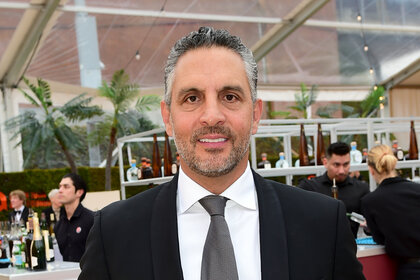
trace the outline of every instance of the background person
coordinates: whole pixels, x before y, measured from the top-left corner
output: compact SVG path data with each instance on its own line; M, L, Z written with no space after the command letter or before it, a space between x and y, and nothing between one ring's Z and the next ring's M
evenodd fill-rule
M397 176L395 168L397 160L393 153L392 149L386 145L379 145L371 149L368 154L368 168L378 185L377 189L362 199L362 212L366 219L369 230L375 242L385 245L385 250L390 257L394 258L399 262L396 280L409 280L420 279L420 185Z
M59 202L58 197L59 190L57 189L53 189L48 193L48 197L51 203L51 206L43 210L42 212L45 213L46 220L49 226L51 222L50 215L50 214L54 214L54 221L57 222L59 221L60 217L60 212L62 204Z
M361 214L360 199L370 192L368 184L355 178L349 177L350 163L350 148L348 144L341 142L337 142L332 144L328 147L326 156L323 160L324 167L326 168L326 172L320 176L302 180L299 184L298 187L303 189L320 193L330 196L332 195L331 188L333 184L334 177L338 188L338 199L344 202L347 213L355 212ZM349 219L352 232L354 237L357 238L359 223L353 221Z
M58 200L64 207L61 208L59 223L56 223L54 230L61 254L64 261L79 262L85 250L86 239L93 224L93 219L94 213L81 205L81 201L83 201L87 191L87 186L83 179L78 174L70 173L63 177L59 185Z
M18 223L22 221L25 226L26 226L26 222L28 221L29 209L25 206L26 202L26 194L22 190L16 189L18 190L13 190L9 195L10 205L13 210L9 212L9 220L11 224L13 220L17 223Z
M155 279L218 279L264 280L271 279L321 279L352 280L365 279L355 255L356 247L346 220L344 205L336 200L265 179L253 172L248 161L250 138L257 130L262 111L262 101L256 98L257 66L250 50L245 47L238 37L230 35L227 31L201 27L197 32L193 32L178 41L170 52L165 70L165 99L161 104L161 111L167 134L173 138L180 156L180 170L171 181L155 187L128 199L111 204L96 213L94 225L89 235L85 254L80 263L81 269L80 280L95 279L120 280L140 278L144 280ZM221 209L211 209L210 201L214 202ZM214 229L219 229L223 236L216 234ZM211 242L220 240L225 246Z

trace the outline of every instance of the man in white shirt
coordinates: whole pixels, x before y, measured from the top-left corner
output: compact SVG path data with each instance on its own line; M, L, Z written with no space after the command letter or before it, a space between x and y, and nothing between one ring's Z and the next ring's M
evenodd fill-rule
M247 280L270 279L328 279L353 280L364 279L361 268L355 256L355 244L350 231L343 204L326 197L264 179L251 170L248 160L250 135L256 133L262 110L262 101L256 96L257 66L250 50L244 46L238 37L230 35L227 31L203 27L179 40L170 52L165 69L165 100L160 104L167 134L173 137L180 156L180 171L171 182L163 184L127 200L113 204L96 213L94 225L89 236L85 254L81 261L81 272L79 279L193 279L212 279L216 280L235 279ZM233 248L236 277L220 277L218 272L211 272L209 278L203 278L202 268L208 259L203 257L213 219L202 205L202 199L210 195L227 198L224 215Z
M9 220L10 222L21 223L26 226L26 223L28 219L29 211L27 207L25 207L26 199L26 194L21 190L18 189L13 191L9 194L9 198L11 206L13 210L9 212Z

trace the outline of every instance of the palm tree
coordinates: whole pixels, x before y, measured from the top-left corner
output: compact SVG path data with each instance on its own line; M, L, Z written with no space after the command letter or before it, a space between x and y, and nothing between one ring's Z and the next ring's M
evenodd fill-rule
M19 89L27 100L37 108L41 109L43 113L39 114L28 111L22 114L7 120L6 123L6 129L15 131L11 138L11 140L21 136L26 138L24 142L22 138L17 145L25 143L28 153L24 162L24 167L26 167L31 158L35 156L41 147L46 148L46 161L53 153L52 148L55 141L60 147L64 154L72 172L77 173L77 169L71 151L81 145L79 140L68 124L70 123L88 119L94 116L102 115L103 111L97 106L88 106L93 98L86 98L84 93L74 98L61 107L54 107L52 102L50 86L47 82L41 79L37 79L37 85L32 84L25 78L23 78L24 82L33 93L33 97L22 89Z
M99 90L99 95L105 97L113 104L114 110L111 118L112 118L109 136L109 142L107 151L105 175L105 190L111 190L111 175L112 153L115 147L117 134L119 130L125 135L137 132L129 129L130 125L136 123L129 118L130 105L137 99L135 109L139 111L149 110L159 105L160 97L152 95L144 96L142 98L138 98L139 90L139 86L136 84L130 84L128 74L122 69L115 72L109 85L104 80ZM119 124L124 122L127 126L123 127Z
M310 89L308 91L308 89L304 83L300 84L301 91L300 93L296 93L295 96L295 104L296 105L287 107L303 114L303 118L306 119L310 116L308 112L309 112L311 105L315 103L317 95L317 85L312 85ZM288 118L299 118L296 116L290 116L291 112L289 111L275 111L270 113L271 116L280 116Z

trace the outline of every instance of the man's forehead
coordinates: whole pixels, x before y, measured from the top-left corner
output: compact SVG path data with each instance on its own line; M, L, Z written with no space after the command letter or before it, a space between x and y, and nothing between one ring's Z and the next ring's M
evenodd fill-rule
M350 160L350 155L348 154L342 155L332 154L331 159L330 157L329 162L334 163L342 163L349 162Z
M73 180L72 182L71 178L63 178L60 183L60 185L73 185Z

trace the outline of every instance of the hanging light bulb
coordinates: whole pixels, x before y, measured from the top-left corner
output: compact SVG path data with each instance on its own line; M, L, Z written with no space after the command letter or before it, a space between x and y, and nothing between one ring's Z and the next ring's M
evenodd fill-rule
M369 48L367 44L365 44L363 48L365 52L367 52Z
M359 21L359 23L362 19L362 17L359 13L357 16L357 21Z
M378 88L376 84L375 84L373 88L375 92Z
M374 73L374 71L372 67L369 69L369 73L372 74Z
M140 55L139 50L137 50L135 56L136 60L140 60Z

